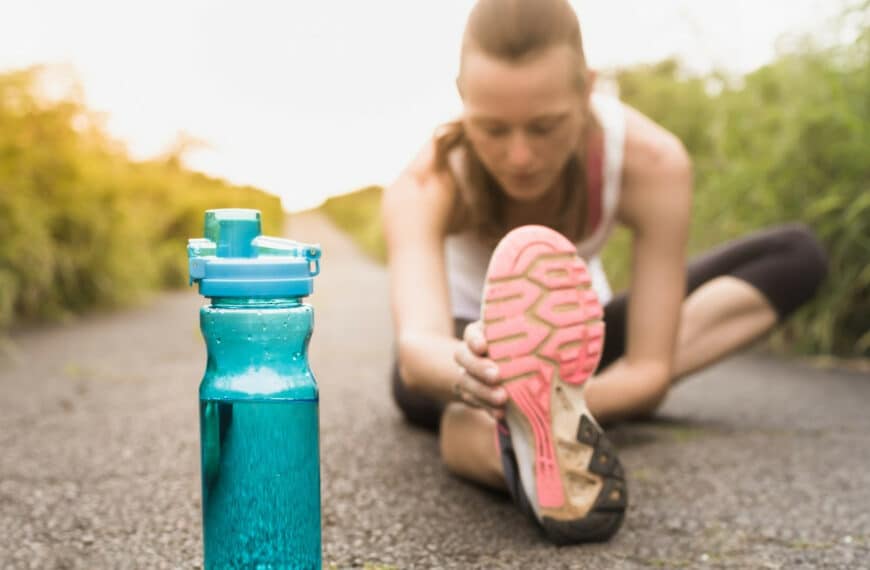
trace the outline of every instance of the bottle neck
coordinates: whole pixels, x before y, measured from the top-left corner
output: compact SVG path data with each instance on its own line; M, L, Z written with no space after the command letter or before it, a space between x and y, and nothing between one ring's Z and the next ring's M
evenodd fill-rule
M302 305L302 297L262 298L240 297L213 297L211 300L211 306L215 308L228 309L279 309L297 307Z

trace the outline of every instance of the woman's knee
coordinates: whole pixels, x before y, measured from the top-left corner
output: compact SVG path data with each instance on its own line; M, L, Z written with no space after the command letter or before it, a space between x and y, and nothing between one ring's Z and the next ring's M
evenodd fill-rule
M790 223L760 232L749 238L755 257L741 264L728 273L747 282L761 292L775 309L779 320L784 319L813 298L827 275L828 271L828 257L824 247L809 227L801 223Z
M783 282L777 287L781 293L777 307L780 318L784 318L811 300L816 294L828 274L829 260L827 252L812 230L803 223L793 223L781 227L779 236L783 243L784 256L788 258L780 265L782 272L777 278Z
M813 289L817 288L828 274L829 258L823 245L810 227L803 223L797 222L782 226L777 230L784 246L795 258L804 272L804 277L813 285Z

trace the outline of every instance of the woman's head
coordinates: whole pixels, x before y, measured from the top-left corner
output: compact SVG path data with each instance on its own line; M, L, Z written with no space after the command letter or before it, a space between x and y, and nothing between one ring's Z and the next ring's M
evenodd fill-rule
M577 150L578 142L588 126L588 98L592 77L586 65L577 17L567 0L479 0L470 14L463 39L458 86L464 105L463 124L465 135L482 163L511 200L526 201L541 198L559 182L565 166Z

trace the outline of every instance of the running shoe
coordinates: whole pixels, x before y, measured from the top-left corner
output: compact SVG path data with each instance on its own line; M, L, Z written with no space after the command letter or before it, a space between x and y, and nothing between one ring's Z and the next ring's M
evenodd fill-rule
M496 247L487 270L481 314L490 357L499 365L500 378L509 395L504 422L498 422L498 437L509 491L522 510L534 516L552 542L562 544L608 540L620 528L628 501L624 472L615 450L585 405L583 386L597 368L604 342L603 310L592 288L586 264L577 255L574 245L558 232L542 226L523 226L508 233Z

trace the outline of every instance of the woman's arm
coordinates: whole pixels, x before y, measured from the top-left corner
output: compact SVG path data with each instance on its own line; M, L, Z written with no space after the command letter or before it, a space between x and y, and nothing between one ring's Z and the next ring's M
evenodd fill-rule
M382 205L382 220L388 249L391 303L399 354L400 375L407 386L433 398L446 401L454 397L454 386L461 376L457 362L459 355L468 356L462 360L471 373L484 377L487 365L496 365L487 359L472 356L475 340L464 342L454 338L444 259L444 241L455 192L450 175L436 171L433 166L433 144L429 143L395 182L385 189ZM467 386L484 399L489 397L485 387L469 381Z
M690 158L678 139L636 111L626 107L627 130L622 194L617 214L619 221L627 226L633 234L632 265L627 324L626 353L589 383L586 395L590 408L598 418L607 421L653 411L664 398L670 383L681 308L685 293L686 247L689 229L692 180Z

